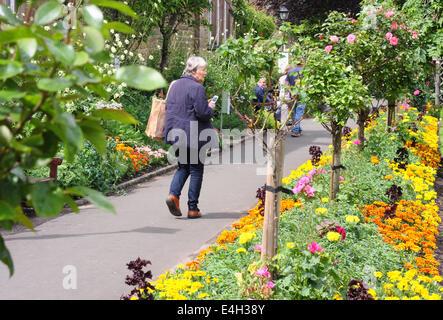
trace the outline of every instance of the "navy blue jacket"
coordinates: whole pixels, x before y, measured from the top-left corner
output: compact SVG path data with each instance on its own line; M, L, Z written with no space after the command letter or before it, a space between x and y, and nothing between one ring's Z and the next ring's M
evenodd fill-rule
M216 137L216 134L211 122L213 115L213 109L209 107L206 92L204 86L198 82L193 76L183 76L172 84L166 102L166 112L165 127L163 135L165 143L170 144L176 144L179 146L183 146L186 140L186 146L193 149L197 148L199 149L211 139L207 135L203 137L199 135L204 129L213 129L204 131ZM183 138L181 134L187 134Z
M256 102L264 103L263 102L263 101L265 98L266 93L267 89L268 88L263 88L258 85L256 85L255 89L254 87L254 92L256 96ZM272 99L269 92L265 102L271 102L272 100Z
M301 72L303 69L303 67L296 67L288 71L287 75L286 80L287 81L289 82L290 86L295 86L295 81L301 76Z

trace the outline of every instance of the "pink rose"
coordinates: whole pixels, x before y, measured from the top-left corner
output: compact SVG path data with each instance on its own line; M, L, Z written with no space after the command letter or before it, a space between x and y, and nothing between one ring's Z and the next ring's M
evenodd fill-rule
M356 36L354 34L350 34L349 36L348 34L347 41L349 43L354 43L356 39Z
M339 37L338 37L334 35L335 36L331 36L330 39L331 42L338 42L339 41Z
M394 35L390 32L387 32L389 33L385 33L387 34L385 35L387 40L390 40L393 36Z
M329 45L325 47L325 51L329 53L330 53L333 47L331 46L333 45Z
M390 41L390 44L394 46L398 44L399 39L393 36L394 37L391 37L389 41Z
M260 252L261 254L262 246L260 245L256 245L254 248L254 250Z
M419 95L420 93L420 91L419 90L415 90L413 94L415 95Z
M361 141L357 139L358 140L354 140L353 143L355 145L360 145L361 143Z
M391 26L392 29L397 29L398 28L398 24L395 22L393 22Z
M271 289L273 289L275 285L272 281L268 281L270 282L267 282L267 287Z
M394 11L390 11L386 12L384 16L387 18L389 18L393 16L394 16L395 12L394 14Z

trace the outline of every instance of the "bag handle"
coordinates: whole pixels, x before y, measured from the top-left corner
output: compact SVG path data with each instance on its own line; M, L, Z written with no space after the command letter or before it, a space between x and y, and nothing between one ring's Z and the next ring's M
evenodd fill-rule
M172 81L169 87L165 98L165 102L166 102L169 92L172 86L176 81L175 79L174 81Z

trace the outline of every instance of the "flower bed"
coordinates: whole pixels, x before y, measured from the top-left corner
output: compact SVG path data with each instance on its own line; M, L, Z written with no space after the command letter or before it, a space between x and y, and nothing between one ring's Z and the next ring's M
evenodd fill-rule
M442 299L442 290L437 283L443 279L439 276L435 257L437 225L441 222L435 202L436 196L433 186L440 158L438 150L437 122L436 118L419 115L416 109L404 105L390 133L386 131L383 113L371 120L366 129L365 150L359 151L353 131L343 138L343 164L346 169L341 171L340 191L336 203L328 200L331 164L328 152L323 153L312 146L312 158L283 179L283 185L294 190L294 195L284 195L282 201L277 254L267 266L260 261L263 209L261 199L248 215L232 225L232 229L221 232L215 244L204 250L192 261L160 276L158 280L150 283L150 289L141 288L131 299L151 298L156 299L351 299Z

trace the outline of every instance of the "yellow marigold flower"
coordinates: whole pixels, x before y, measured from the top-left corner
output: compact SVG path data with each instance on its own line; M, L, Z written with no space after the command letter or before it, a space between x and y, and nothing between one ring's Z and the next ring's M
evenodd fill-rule
M291 249L295 247L295 243L293 242L288 242L287 244L286 242L286 247L290 249Z
M375 300L376 296L376 293L374 289L370 288L368 291L368 292Z
M237 253L241 253L246 252L246 249L244 248L240 248L236 250Z
M347 216L346 217L346 222L349 223L356 223L360 222L360 220L357 216L349 215Z
M243 232L239 237L239 243L242 244L246 243L250 241L256 236L255 233L249 232Z
M329 199L325 197L323 198L321 198L321 202L327 203L328 201L329 203Z
M198 298L201 299L207 297L209 297L209 294L207 293L202 293L198 295Z
M381 272L377 271L375 273L374 271L374 275L378 278L381 278L383 275Z
M331 231L327 233L327 239L330 241L339 241L341 239L341 235L339 233Z
M375 156L371 156L371 163L376 164L380 163L379 162L378 158Z
M384 178L384 179L389 180L390 180L394 177L391 175L386 175Z
M334 300L343 300L343 299L340 294L341 293L336 293L333 297Z
M401 275L402 274L401 271L400 271L394 270L396 271L391 271L387 273L387 275L392 282L394 282L398 281L402 278Z
M317 208L315 211L316 214L318 215L322 215L327 214L328 210L325 208Z

